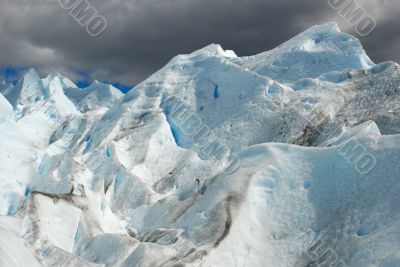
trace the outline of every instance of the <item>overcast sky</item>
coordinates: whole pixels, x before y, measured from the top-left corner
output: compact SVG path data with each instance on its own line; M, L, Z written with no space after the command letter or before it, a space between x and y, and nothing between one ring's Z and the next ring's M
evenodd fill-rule
M130 85L136 84L163 66L173 57L178 54L191 52L212 43L219 43L226 49L232 49L240 56L256 54L271 49L311 26L331 21L337 21L342 30L354 34L354 28L345 21L328 4L328 0L96 0L89 1L108 22L108 26L103 34L97 37L90 36L56 0L0 0L0 74L0 78L15 79L24 68L34 67L43 75L53 68L76 81L97 79L103 81L117 81ZM391 60L400 62L400 0L358 0L358 4L377 20L377 27L371 35L360 38L370 57L376 62Z

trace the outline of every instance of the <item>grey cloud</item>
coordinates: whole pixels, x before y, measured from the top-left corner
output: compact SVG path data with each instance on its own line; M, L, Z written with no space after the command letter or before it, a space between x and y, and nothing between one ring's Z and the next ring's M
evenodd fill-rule
M0 56L0 66L36 66L42 73L54 68L76 80L80 76L73 70L86 70L92 72L92 78L103 80L115 80L126 83L136 84L164 65L175 55L190 52L212 43L220 43L224 48L235 50L238 55L251 55L271 49L298 33L313 25L332 20L337 20L343 29L352 33L353 29L340 18L335 11L330 8L326 1L304 0L141 0L99 0L90 2L108 21L108 26L104 34L95 38L89 36L57 2L45 0L2 0L0 4L0 45L2 52ZM377 16L378 26L373 34L361 39L371 57L378 62L391 59L398 61L400 56L398 45L400 34L400 29L396 21L399 14L399 4L393 3L398 1L358 0L372 15Z

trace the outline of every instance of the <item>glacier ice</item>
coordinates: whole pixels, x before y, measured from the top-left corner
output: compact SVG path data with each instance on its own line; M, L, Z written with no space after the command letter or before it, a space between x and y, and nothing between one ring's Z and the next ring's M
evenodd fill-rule
M285 266L326 266L377 267L400 266L400 164L400 66L392 61L376 64L371 61L356 38L340 31L334 22L311 28L271 51L248 57L241 57L215 43L190 54L176 56L167 65L124 95L112 86L95 81L88 88L80 89L70 80L54 71L42 80L32 68L16 85L0 82L0 266ZM234 167L230 163L235 156L239 159Z

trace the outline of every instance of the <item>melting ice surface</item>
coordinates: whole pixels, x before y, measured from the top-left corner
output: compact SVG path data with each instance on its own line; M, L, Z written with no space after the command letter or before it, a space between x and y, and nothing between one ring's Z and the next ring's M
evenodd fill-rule
M357 39L340 31L334 22L313 27L271 51L249 57L239 57L232 51L225 51L218 45L211 45L187 55L178 55L163 68L124 96L113 87L96 82L82 91L70 81L56 72L43 79L32 69L15 85L0 83L0 266L299 266L372 266L385 267L400 266L400 135L400 66L392 61L375 65L368 57ZM237 155L236 167L227 172L233 155Z

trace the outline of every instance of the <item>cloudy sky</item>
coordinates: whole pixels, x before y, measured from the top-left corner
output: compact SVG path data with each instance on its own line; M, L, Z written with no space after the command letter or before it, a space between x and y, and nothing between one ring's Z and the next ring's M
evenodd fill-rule
M97 0L88 0L98 13L106 18L108 25L104 33L97 37L90 36L60 4L57 0L0 0L0 79L15 80L26 68L35 67L43 76L51 69L56 69L62 74L82 83L95 79L106 81L119 82L126 85L135 85L163 66L175 55L193 51L212 43L219 43L226 49L233 49L240 56L251 55L271 49L312 25L336 20L343 31L355 34L354 28L339 16L338 12L329 7L328 0ZM376 62L391 60L400 62L400 0L356 0L377 22L377 26L373 33L360 39L372 59Z

